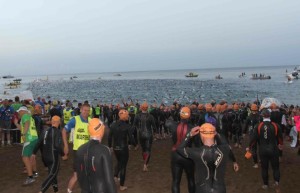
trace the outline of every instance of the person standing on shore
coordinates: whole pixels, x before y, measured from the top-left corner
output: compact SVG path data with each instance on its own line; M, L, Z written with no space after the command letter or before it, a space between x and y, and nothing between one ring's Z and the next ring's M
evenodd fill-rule
M43 148L42 157L45 164L48 169L48 175L44 182L42 184L41 189L39 193L43 193L47 191L51 184L54 192L58 192L58 187L57 176L59 171L60 163L59 158L60 160L60 156L63 156L63 153L61 137L61 132L59 129L60 121L61 121L60 117L56 116L53 116L51 120L51 127L50 127L44 132L41 135L38 142L33 151L33 155L32 156L35 161L35 155L40 148Z
M76 158L76 152L80 146L88 142L89 140L88 123L89 119L90 105L85 103L81 106L80 113L80 115L78 115L70 119L70 120L65 126L62 130L62 135L64 146L64 155L65 155L63 159L67 159L69 153L68 138L67 133L70 133L72 128L74 128L73 149L74 161ZM68 193L72 193L73 190L77 181L77 174L75 170L75 162L73 165L74 172L68 184Z
M243 133L246 133L248 128L248 133L251 140L251 136L252 138L254 134L254 129L257 124L259 124L260 119L260 115L258 113L258 108L256 104L252 104L250 108L251 112L249 116L247 118L245 122L244 128L243 129ZM258 168L258 163L257 148L257 144L253 144L252 147L251 151L254 163L253 168Z
M204 123L201 127L198 126L193 128L186 136L185 138L177 148L177 152L184 157L193 160L195 164L195 178L196 180L195 193L226 193L225 178L225 173L227 164L227 160L230 158L233 162L233 168L236 173L239 169L239 167L232 152L230 147L223 136L217 134L216 128L212 124L208 123ZM203 144L199 147L191 148L187 146L193 137L199 135L200 133L200 142Z
M139 141L142 148L142 154L144 162L143 169L143 171L148 171L148 165L150 158L151 154L151 150L153 139L153 130L157 130L154 118L151 114L148 113L148 105L145 101L140 107L142 112L136 115L134 121L133 125L138 131L139 137Z
M4 146L5 144L5 136L7 140L7 145L11 145L11 134L10 136L11 130L11 123L14 112L14 110L9 104L9 102L6 98L3 102L1 107L0 108L0 129L1 137L2 141L1 146Z
M101 144L102 139L105 131L105 127L103 122L101 122L99 118L94 118L89 121L88 128L88 132L90 137L89 141L78 148L74 162L75 164L75 169L78 176L78 181L81 189L81 193L117 193L114 181L112 169L112 159L110 150L108 147Z
M108 147L112 150L110 151L114 151L117 161L116 167L115 168L114 177L115 181L118 181L118 176L120 176L120 190L123 191L127 189L127 188L128 187L124 186L126 173L126 169L129 157L128 140L130 144L135 145L135 141L134 140L132 127L128 122L129 117L129 113L126 109L121 109L118 114L119 118L119 120L113 123L111 126L108 137Z
M259 154L261 162L261 167L262 171L261 173L263 181L262 189L268 189L269 185L268 176L269 161L271 163L273 174L274 182L275 180L274 186L277 192L280 192L279 187L280 174L279 165L279 150L282 149L283 141L282 132L277 123L271 122L270 116L271 114L268 109L264 109L260 112L263 117L263 121L255 127L254 132L249 145L246 149L248 152L257 142L259 145Z
M17 128L21 130L21 142L23 142L22 158L24 165L25 165L28 177L26 179L24 183L24 185L30 184L34 182L36 180L33 178L38 176L38 175L36 167L36 161L32 158L33 150L38 141L38 137L36 129L35 122L32 117L31 118L30 111L25 106L21 106L23 107L20 107L18 111L17 111L21 120L20 124L18 124L18 119L15 119L14 122L17 127Z
M191 111L189 107L183 107L180 111L180 117L181 119L179 123L176 122L172 120L167 120L166 123L166 127L171 131L173 144L171 155L171 159L172 181L172 193L180 193L180 184L183 171L184 170L186 174L188 183L188 192L190 193L194 193L195 191L194 168L194 162L190 159L188 159L177 153L176 151L179 145L184 139L186 135L186 134L190 132L193 126L191 122L189 120L191 115ZM192 146L192 143L188 143L187 146L190 147Z

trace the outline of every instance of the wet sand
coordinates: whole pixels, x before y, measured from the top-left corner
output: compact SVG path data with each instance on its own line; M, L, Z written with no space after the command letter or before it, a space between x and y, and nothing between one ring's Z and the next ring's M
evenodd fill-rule
M171 139L159 140L154 142L152 156L150 161L149 172L142 172L142 164L141 149L130 151L130 156L127 169L127 176L125 184L128 188L124 193L167 193L171 192L171 182L170 159ZM27 175L22 173L23 169L23 165L21 159L21 153L22 147L18 145L9 147L0 148L0 169L1 173L0 182L0 192L21 193L37 193L41 184L46 177L47 171L42 167L40 155L37 156L38 170L39 176L33 184L26 186L22 185ZM226 177L227 193L268 193L275 192L274 189L264 190L261 189L262 181L260 174L260 169L256 169L252 168L252 161L243 159L244 149L234 149L240 167L240 171L236 173L232 170L232 165L228 164ZM299 178L300 174L300 156L297 156L297 149L288 147L289 142L285 142L285 147L283 161L281 165L281 180L280 184L282 193L300 193L300 188ZM61 161L61 167L58 178L60 192L66 193L67 184L72 172L72 159L65 161ZM187 192L187 185L185 176L182 176L181 191L183 193ZM273 183L272 173L269 171L270 184ZM79 193L78 185L74 192ZM47 192L53 192L51 186ZM119 188L118 183L116 188Z

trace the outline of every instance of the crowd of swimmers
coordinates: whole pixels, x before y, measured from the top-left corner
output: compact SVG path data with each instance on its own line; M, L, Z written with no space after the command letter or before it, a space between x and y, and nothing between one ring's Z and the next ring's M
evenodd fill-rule
M294 148L299 145L300 119L300 108L296 106L279 106L274 103L267 106L262 106L256 101L252 103L228 103L224 100L219 102L211 101L210 103L202 104L195 101L191 104L180 104L176 102L169 106L162 104L148 104L145 100L142 104L122 101L121 104L97 104L93 107L87 100L74 107L70 101L61 102L56 100L47 102L39 97L34 101L27 100L21 101L16 96L15 101L9 100L1 100L0 117L1 147L5 148L13 143L23 143L22 159L27 177L24 183L25 185L33 183L38 175L36 164L36 153L41 150L43 165L48 168L48 174L41 186L40 192L44 192L52 185L54 192L58 191L57 181L60 159L67 160L72 155L74 162L73 166L74 171L69 181L67 192L71 193L78 180L82 193L99 192L116 192L116 184L119 183L119 188L122 192L127 189L125 185L126 169L129 158L129 150L141 147L143 163L142 171L149 172L149 165L153 141L171 138L172 144L171 152L172 193L179 193L182 174L184 170L187 176L189 193L200 193L211 192L226 193L226 188L224 180L227 160L232 161L234 171L238 172L239 166L231 147L240 148L244 147L246 151L245 157L253 160L253 168L259 168L260 162L264 190L270 188L268 176L269 163L271 163L274 181L273 186L277 192L280 192L280 176L279 165L281 160L284 137L291 142L290 146ZM113 153L117 161L113 170L111 154ZM107 136L107 146L101 143L103 136ZM72 152L68 148L72 146ZM300 147L297 153L300 154ZM107 135L104 134L107 129Z

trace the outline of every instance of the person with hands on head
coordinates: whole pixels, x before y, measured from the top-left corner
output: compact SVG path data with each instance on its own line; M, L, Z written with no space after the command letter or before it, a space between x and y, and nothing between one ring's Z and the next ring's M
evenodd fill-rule
M90 136L90 140L79 148L76 153L75 162L75 168L77 173L78 179L79 184L81 189L81 193L100 193L104 192L107 193L117 193L114 181L112 166L112 158L110 150L107 146L101 144L101 141L105 132L105 128L104 124L99 118L94 118L89 121L88 130Z
M61 120L59 116L53 116L51 120L51 126L47 130L42 133L37 144L34 149L32 157L35 159L35 155L42 146L43 150L42 157L48 169L48 175L44 182L43 182L39 193L43 193L47 191L51 184L52 185L54 192L58 192L58 186L57 177L59 170L60 165L60 161L59 160L62 155L63 157L62 140L61 133L59 130L59 128Z
M239 169L239 167L232 152L230 147L224 138L218 134L217 135L216 129L212 124L208 123L204 123L201 127L198 126L193 128L186 136L186 137L177 149L178 153L185 157L193 160L195 164L195 193L226 193L225 178L225 173L228 157L233 161L233 168L236 173ZM202 144L200 147L194 148L186 147L192 137L197 136L195 135L200 135L200 137Z

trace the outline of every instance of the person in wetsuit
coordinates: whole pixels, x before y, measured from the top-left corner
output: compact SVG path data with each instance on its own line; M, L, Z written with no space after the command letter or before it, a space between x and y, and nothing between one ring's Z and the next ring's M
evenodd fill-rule
M33 159L35 159L37 151L41 148L43 148L42 157L45 164L48 169L48 175L44 182L43 182L39 193L43 193L47 191L51 184L52 185L54 192L58 192L58 187L57 176L59 171L60 165L60 157L64 155L62 147L62 140L61 131L59 130L60 120L61 122L60 117L56 115L52 117L51 122L51 127L46 130L39 138L39 140L33 151Z
M142 112L136 115L135 118L133 126L137 129L139 137L139 142L142 148L142 152L143 160L144 160L143 171L148 171L148 164L150 159L152 143L153 141L153 131L157 130L156 127L155 121L152 115L147 112L148 108L148 105L145 101L140 107Z
M171 159L172 181L172 193L180 193L180 184L183 171L184 170L185 171L188 183L188 189L189 193L194 193L195 191L194 169L194 165L193 161L182 156L176 152L177 149L179 145L185 137L187 133L189 133L193 126L189 121L191 114L189 107L183 107L180 112L180 117L181 119L179 123L172 120L168 120L166 123L166 127L171 131L173 144L171 155ZM193 145L189 142L186 146L190 147Z
M279 129L280 127L282 134L284 131L284 130L286 122L286 118L283 112L280 111L278 106L274 103L273 102L270 106L271 111L270 118L272 122L274 122L280 126ZM283 155L283 151L281 150L279 150L279 160L281 161Z
M254 129L257 124L259 124L260 120L260 115L258 113L258 108L256 104L252 104L250 108L251 112L249 116L247 118L245 122L244 129L243 127L243 132L244 134L248 131L250 139L253 137L254 133ZM254 163L253 168L258 168L258 163L257 148L257 144L253 144L251 151Z
M120 176L120 190L123 191L127 189L127 188L128 187L124 186L126 171L127 164L129 156L128 141L129 139L130 143L130 144L135 145L135 141L134 140L132 126L128 123L129 117L129 113L127 110L121 109L118 114L119 118L119 120L113 123L111 126L108 137L108 147L114 151L117 161L117 163L115 167L114 177L116 182L118 179L119 174Z
M232 131L235 145L234 146L239 148L243 147L241 146L242 134L242 116L240 110L239 103L238 105L237 103L233 105L233 111L232 116L233 114Z
M225 180L225 176L226 164L229 157L233 162L233 167L235 171L239 171L239 167L232 152L230 147L226 141L221 135L217 134L216 129L212 124L208 123L204 123L201 127L195 127L187 134L185 139L181 143L177 149L177 152L186 158L189 158L193 160L195 164L195 193L226 193ZM192 137L197 135L200 133L201 142L204 144L199 147L195 148L186 147L190 141Z
M248 151L252 148L254 144L259 143L259 156L260 156L262 172L261 173L264 185L262 187L263 189L267 189L269 184L268 179L268 175L269 161L271 164L273 172L273 176L275 183L275 188L279 189L280 172L279 167L279 151L282 147L283 143L282 132L278 124L271 122L270 116L271 114L268 109L263 109L261 113L263 117L263 121L255 127L253 136L252 136L249 147L245 149Z
M98 118L94 118L89 121L88 128L90 138L89 142L79 147L76 153L75 162L75 169L77 173L78 179L79 184L81 189L81 193L98 193L102 192L109 193L117 193L114 181L112 169L112 159L110 151L108 147L101 144L101 141L103 137L105 128L104 124Z

